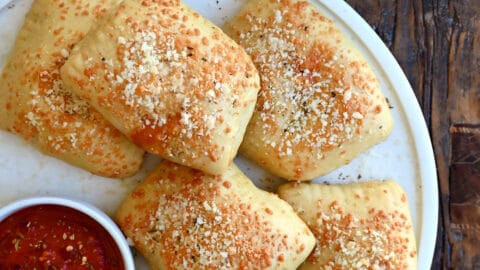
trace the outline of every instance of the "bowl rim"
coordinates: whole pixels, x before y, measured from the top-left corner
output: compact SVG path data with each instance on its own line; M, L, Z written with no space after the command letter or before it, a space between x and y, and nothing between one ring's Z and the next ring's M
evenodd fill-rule
M116 223L104 212L95 206L87 202L80 200L61 197L45 196L35 197L26 198L14 201L0 207L0 222L11 215L23 209L39 205L53 205L64 206L75 210L85 214L102 226L111 236L119 249L126 270L134 270L135 268L132 252L126 238Z

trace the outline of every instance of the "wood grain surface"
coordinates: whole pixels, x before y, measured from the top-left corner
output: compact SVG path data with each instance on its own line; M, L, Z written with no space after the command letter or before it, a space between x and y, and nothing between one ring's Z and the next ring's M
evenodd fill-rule
M414 90L424 114L432 139L439 177L438 181L440 193L440 215L436 248L431 269L480 269L480 40L480 0L460 0L454 1L436 0L346 0L366 20L382 39L394 55L406 74Z

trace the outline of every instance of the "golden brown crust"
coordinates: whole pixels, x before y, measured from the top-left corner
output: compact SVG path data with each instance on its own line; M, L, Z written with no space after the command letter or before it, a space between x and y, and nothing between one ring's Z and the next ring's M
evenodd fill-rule
M0 128L16 133L45 153L102 176L123 178L134 174L139 169L143 159L143 151L130 142L87 103L68 91L60 78L59 69L68 57L72 47L81 40L92 24L102 16L116 1L112 0L103 0L87 1L35 0L18 35L14 48L0 79Z
M221 176L210 176L198 171L165 161L125 199L117 213L117 221L128 237L132 239L136 247L146 258L152 269L294 269L308 256L314 245L314 238L306 226L295 214L290 206L275 195L259 190L234 165Z
M223 172L231 163L238 149L248 121L253 111L259 86L258 74L248 55L219 29L179 1L168 0L148 1L127 0L77 46L62 70L62 77L75 93L86 99L119 129L137 144L148 151L175 162L215 174Z
M330 185L289 183L281 186L278 192L280 197L290 203L297 213L307 224L314 234L317 240L317 246L307 260L299 269L416 269L416 243L406 195L400 186L393 181L373 182L339 185Z
M326 173L348 162L354 157L371 146L386 138L392 127L391 115L380 89L378 80L368 64L348 40L338 29L333 22L325 17L308 1L290 0L250 0L234 19L226 24L225 31L249 53L260 73L261 85L256 109L247 129L241 152L278 176L294 180L309 180Z

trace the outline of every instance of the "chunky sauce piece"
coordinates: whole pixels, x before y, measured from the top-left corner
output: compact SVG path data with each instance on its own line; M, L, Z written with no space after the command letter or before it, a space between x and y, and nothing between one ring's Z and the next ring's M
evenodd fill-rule
M90 217L76 210L67 207L54 205L37 205L20 210L0 222L0 269L108 269L117 270L124 269L123 261L120 252L113 239L105 229Z

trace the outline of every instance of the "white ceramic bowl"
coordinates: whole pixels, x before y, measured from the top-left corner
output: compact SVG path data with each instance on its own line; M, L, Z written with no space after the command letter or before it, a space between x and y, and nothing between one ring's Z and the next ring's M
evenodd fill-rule
M0 208L0 222L14 213L26 208L39 205L57 205L71 208L89 216L98 223L111 235L117 246L123 259L123 263L125 267L125 270L133 270L135 269L133 257L129 246L125 237L119 228L112 219L99 209L91 204L81 201L57 197L36 197L32 198L29 198L16 201L6 205Z

